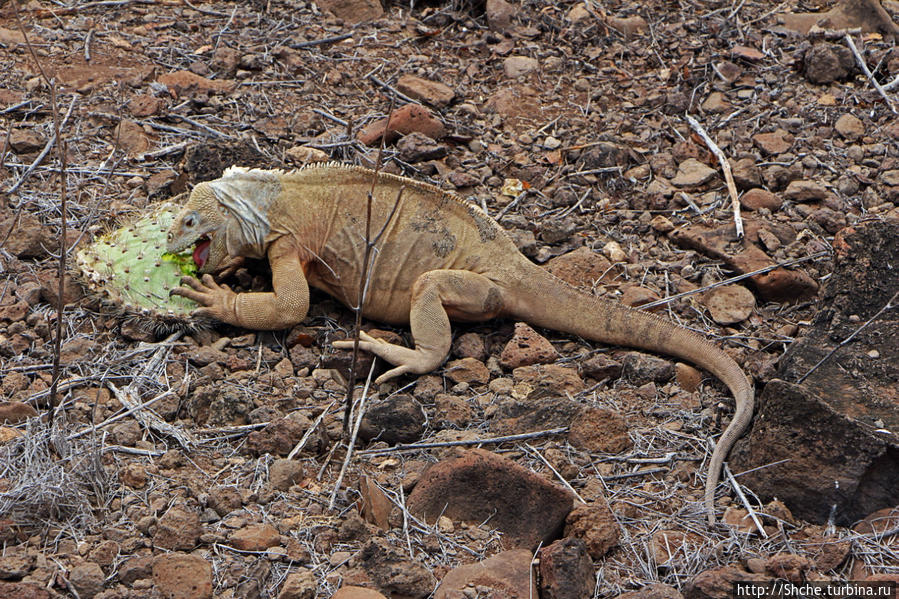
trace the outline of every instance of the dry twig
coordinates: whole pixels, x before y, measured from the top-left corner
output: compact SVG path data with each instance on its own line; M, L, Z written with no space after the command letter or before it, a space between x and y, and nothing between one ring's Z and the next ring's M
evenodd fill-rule
M881 315L886 311L896 307L894 303L899 297L899 291L897 291L880 310L832 349L813 366L801 377L796 382L800 384L819 367L836 353L840 349L847 344L859 333L867 327Z
M532 439L566 433L569 427L561 427L540 431L497 437L441 442L406 444L399 444L389 448L367 450L356 452L360 455L374 455L404 451L408 451L435 448L488 444L495 444Z
M864 59L855 45L850 34L846 32L843 37L853 54L859 66L877 91L883 98L893 114L899 114L893 104L883 87L879 84L868 67Z
M692 115L686 115L686 119L690 125L703 140L714 154L718 160L724 174L725 180L731 200L733 215L737 237L741 239L744 235L743 223L740 211L740 207L739 198L729 162L724 153L717 144L713 141L709 135L699 122Z
M724 472L735 491L736 494L743 504L760 534L763 538L767 539L768 535L761 523L755 511L743 492L741 487L734 477L726 463L723 467Z

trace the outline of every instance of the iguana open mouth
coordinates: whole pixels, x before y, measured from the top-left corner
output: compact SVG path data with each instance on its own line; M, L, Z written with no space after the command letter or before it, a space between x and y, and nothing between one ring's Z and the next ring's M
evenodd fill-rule
M193 259L198 268L202 268L208 259L211 242L209 238L204 236L198 241L193 252Z

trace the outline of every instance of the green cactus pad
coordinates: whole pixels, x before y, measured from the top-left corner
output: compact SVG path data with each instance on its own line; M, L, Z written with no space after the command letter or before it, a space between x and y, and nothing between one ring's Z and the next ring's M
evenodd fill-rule
M170 291L179 286L183 275L196 275L196 267L190 254L166 254L165 249L167 231L181 207L178 202L185 200L185 193L168 201L155 206L132 222L110 233L100 236L76 254L76 264L86 280L88 287L95 291L105 293L112 302L126 311L156 318L171 324L180 320L187 321L197 304L191 300L178 296L170 296Z

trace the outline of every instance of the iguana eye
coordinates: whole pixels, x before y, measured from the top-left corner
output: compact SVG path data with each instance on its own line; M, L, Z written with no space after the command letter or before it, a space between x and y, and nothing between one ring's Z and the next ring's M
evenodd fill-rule
M183 223L185 227L190 229L195 227L197 224L197 219L198 221L197 214L193 212L185 216Z

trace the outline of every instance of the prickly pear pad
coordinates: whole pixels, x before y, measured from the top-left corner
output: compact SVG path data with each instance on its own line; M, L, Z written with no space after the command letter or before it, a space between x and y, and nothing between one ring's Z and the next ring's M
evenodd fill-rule
M99 237L76 254L76 264L92 290L105 293L113 303L127 311L167 320L187 320L197 304L191 300L178 296L170 296L169 292L180 285L180 278L185 274L196 275L196 267L190 254L165 254L167 232L179 210L181 201L185 199L182 195L157 205L134 221L112 232Z

